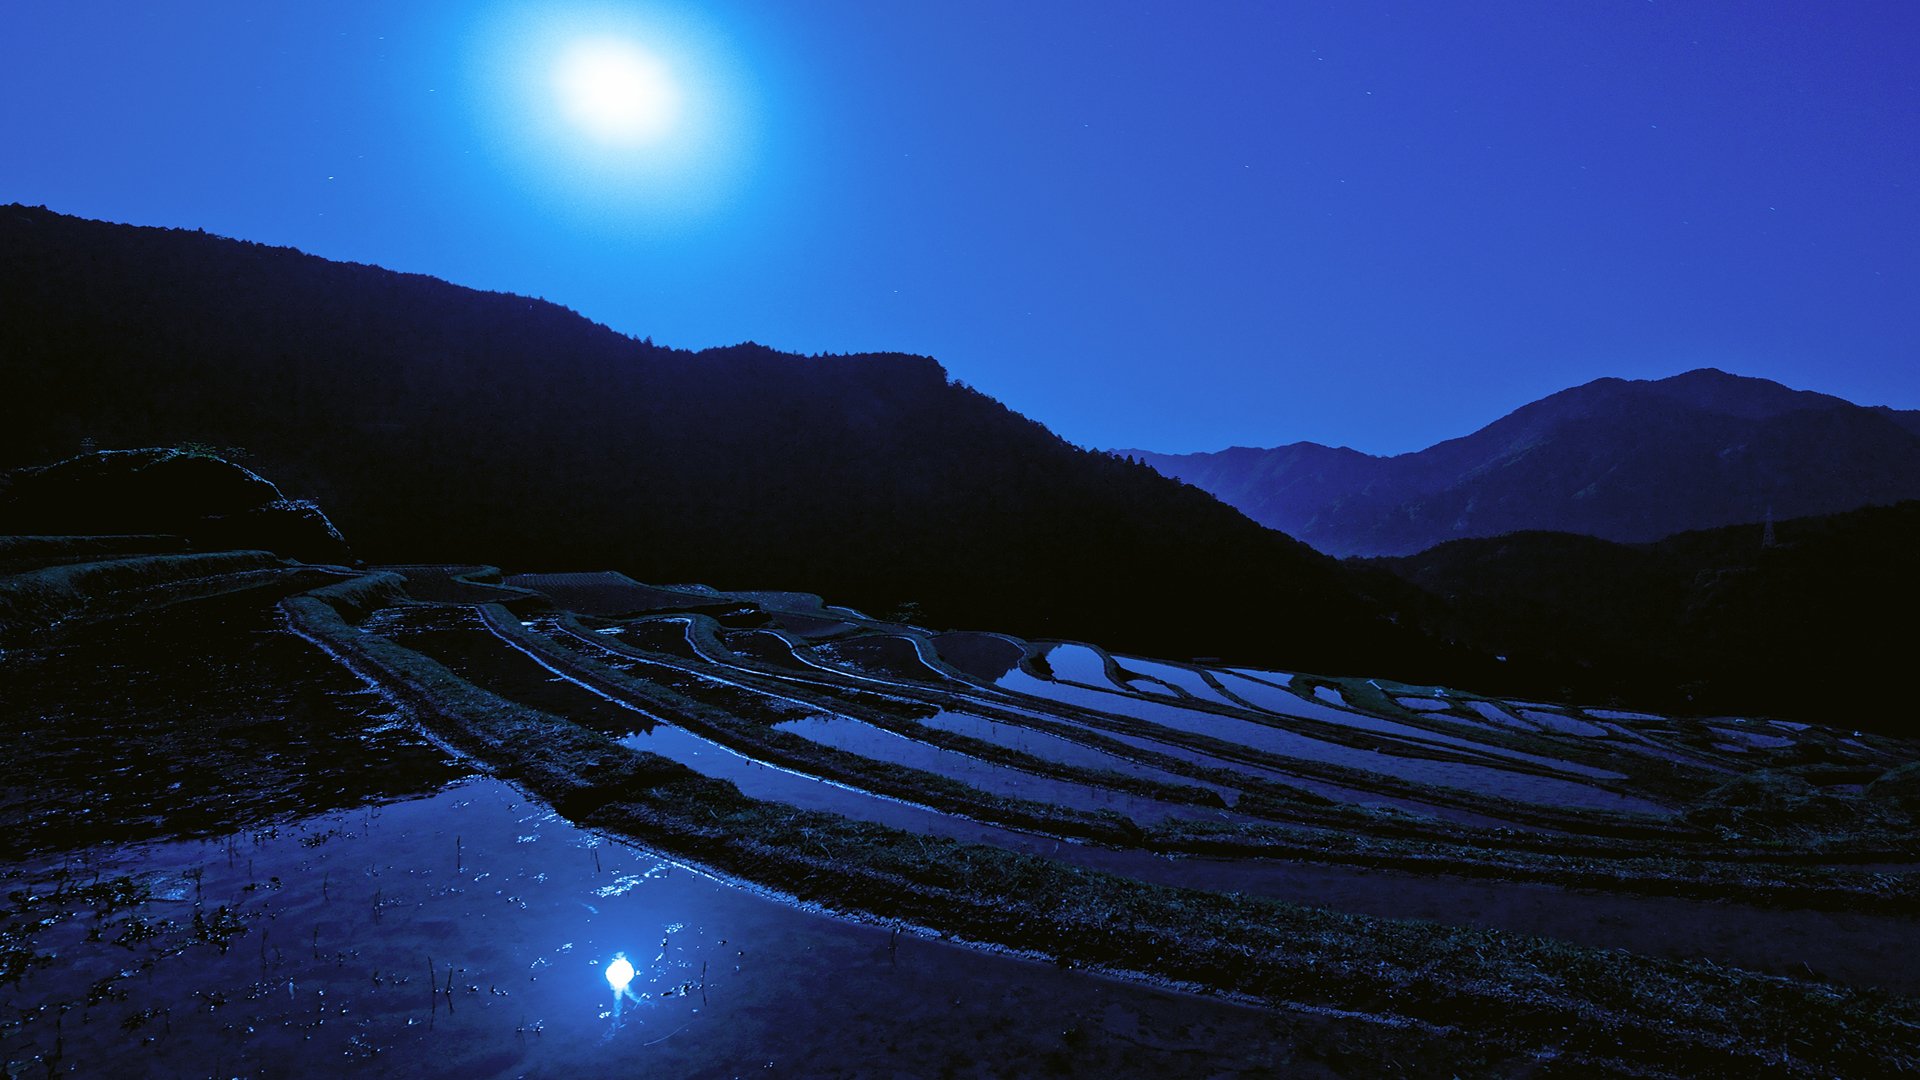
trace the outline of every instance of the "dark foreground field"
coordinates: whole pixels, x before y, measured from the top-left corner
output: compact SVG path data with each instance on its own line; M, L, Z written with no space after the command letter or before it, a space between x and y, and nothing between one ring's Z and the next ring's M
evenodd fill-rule
M12 541L0 554L6 908L0 939L0 1050L11 1075L595 1075L615 1068L673 1075L1726 1075L1898 1075L1920 1067L1915 747L1851 729L1744 718L1675 718L1477 697L1447 689L1112 656L1095 647L890 624L802 593L733 593L590 574L498 576L481 567L401 567L368 574L253 555L191 556L148 541Z

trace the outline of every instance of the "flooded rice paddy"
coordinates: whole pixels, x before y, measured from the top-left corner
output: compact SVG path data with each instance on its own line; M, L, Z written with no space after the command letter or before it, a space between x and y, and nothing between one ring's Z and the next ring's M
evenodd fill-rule
M0 692L12 733L5 759L0 1045L11 1075L680 1075L1373 1075L1396 1052L1440 1075L1479 1068L1433 1032L1356 1015L1246 1006L943 941L868 909L846 918L570 822L426 737L417 708L292 632L268 589L113 620L3 657ZM1727 879L1735 854L1660 863L1677 845L1717 851L1746 818L1689 816L1732 772L1804 755L1846 773L1821 798L1858 797L1874 770L1899 763L1887 743L1837 738L1822 729L1469 699L1432 687L1369 710L1379 695L1279 672L1118 658L1092 646L888 626L806 595L663 590L616 575L516 576L600 612L669 612L580 622L563 615L508 616L448 572L425 576L435 603L385 602L353 631L391 644L489 699L610 737L614 746L670 760L760 803L1004 850L1142 883L1727 965L1780 978L1915 994L1920 922L1907 910L1745 902L1736 887L1708 896L1554 881L1551 867L1619 854L1620 876ZM1913 862L1865 856L1832 869L1890 890ZM778 607L757 627L735 607L722 631L706 612L757 598ZM1124 822L1125 830L1053 830L1089 820Z
M1015 724L1000 722L972 713L942 709L933 715L915 718L920 725L961 735L1002 746L1039 759L1099 771L1105 771L1166 784L1194 783L1192 779L1160 768L1142 764L1076 740Z
M1056 679L1109 689L1124 688L1112 680L1107 671L1105 657L1096 650L1082 645L1062 644L1049 647L1043 654L1045 661Z
M1256 1073L1299 1052L1266 1013L829 917L697 873L648 852L577 829L498 781L472 779L425 798L323 814L218 838L72 851L59 861L6 867L4 885L50 923L31 936L38 963L0 991L1 1044L11 1068L74 1075L313 1075L492 1077L626 1074L692 1076L851 1074L880 1063L918 1075L1054 1057L1068 1073L1095 1077L1137 1061L1185 1075Z
M1122 715L1173 731L1199 735L1281 757L1326 764L1517 801L1651 814L1666 813L1666 808L1650 800L1563 778L1511 771L1488 765L1393 754L1384 743L1370 749L1326 740L1259 722L1042 679L1016 671L995 682L998 687L1080 708ZM1354 727L1378 727L1392 723L1348 713Z
M992 763L846 717L812 717L780 723L776 729L859 755L957 780L984 792L1014 798L1040 801L1081 810L1114 812L1144 825L1156 824L1170 817L1227 819L1230 815L1200 807L1178 806L1094 785L1068 782Z
M1228 707L1235 707L1239 704L1208 683L1198 670L1131 657L1122 660L1126 668L1152 677L1166 684L1173 686L1199 700Z

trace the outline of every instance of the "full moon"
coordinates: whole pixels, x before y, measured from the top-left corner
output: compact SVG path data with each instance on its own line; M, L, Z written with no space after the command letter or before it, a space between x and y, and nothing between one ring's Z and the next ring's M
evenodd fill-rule
M637 44L615 38L578 41L561 52L553 70L553 85L561 110L568 120L594 140L612 147L635 148L658 143L672 133L680 117L681 94L667 65Z
M600 235L610 228L648 233L736 207L753 174L746 166L766 129L755 71L730 37L676 6L613 0L488 0L492 13L474 23L468 97L477 104L475 143L496 159L506 177L560 220Z

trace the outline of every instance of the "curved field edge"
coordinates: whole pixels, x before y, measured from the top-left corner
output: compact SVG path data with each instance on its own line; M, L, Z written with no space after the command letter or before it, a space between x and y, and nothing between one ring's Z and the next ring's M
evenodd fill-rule
M952 782L926 775L916 788L901 788L899 771L869 767L847 773L843 756L804 744L779 749L752 739L739 747L799 769L1002 826L1173 855L1298 860L1703 899L1730 899L1753 905L1902 913L1914 909L1913 883L1908 876L1800 865L1773 852L1750 847L1671 849L1675 836L1664 830L1660 844L1589 837L1532 837L1522 833L1452 829L1445 838L1430 828L1358 809L1326 817L1314 815L1315 799L1284 804L1296 821L1219 823L1169 820L1143 830L1129 822L1065 815L1046 806L955 788ZM688 728L728 742L738 736L724 733L732 725L707 706L680 700L671 692L645 692L633 678L584 656L548 652L556 643L521 629L517 622L492 617L491 627L541 652L552 667L622 693L641 692L652 709ZM818 698L847 715L868 715L855 699ZM642 657L646 651L622 646L621 655ZM757 673L736 668L729 677L748 678ZM965 793L960 801L946 795L952 789ZM1216 773L1214 778L1231 784L1236 778Z
M528 632L519 624L484 606L478 610L487 630L542 665L598 694L612 691L645 707L645 712L670 717L674 724L738 752L887 797L987 820L999 825L1058 836L1121 843L1136 843L1146 834L1125 816L1108 811L1069 810L1044 802L988 793L942 775L878 761L759 725L731 722L724 709L629 675L556 641ZM1121 777L1109 787L1151 797L1173 797L1196 806L1218 804L1204 788L1137 784ZM1090 776L1062 768L1033 768L1034 773L1085 782ZM728 679L729 683L749 694L781 695L746 681ZM609 654L652 664L640 650L614 650ZM871 723L880 717L854 707L844 714ZM982 760L1010 758L990 751Z
M1678 963L1506 934L1344 914L1262 899L1153 886L1003 850L934 838L746 799L736 789L572 724L481 691L425 657L351 625L345 617L393 585L361 580L282 601L289 627L397 695L436 736L547 801L569 818L854 917L915 923L938 932L1089 965L1246 995L1276 1005L1328 1006L1483 1032L1494 1045L1553 1058L1563 1065L1696 1075L1894 1075L1919 1069L1920 1002L1875 992L1834 988L1705 964Z
M139 555L57 563L0 577L0 641L14 641L49 628L67 628L113 614L232 590L235 586L291 572L295 566L266 551L233 551L225 552Z
M1712 845L1659 851L1589 837L1582 841L1515 834L1483 838L1474 830L1451 829L1443 838L1422 827L1367 812L1327 818L1304 803L1290 808L1299 820L1283 825L1166 822L1144 831L1121 818L1063 812L1053 806L984 796L967 789L966 805L939 799L951 812L1051 835L1078 835L1096 843L1210 857L1302 860L1625 892L1732 900L1743 904L1906 915L1915 908L1913 876L1879 873L1873 863L1910 858L1901 852L1864 850L1850 845ZM114 559L61 567L62 576L78 576L90 585L114 584L117 588L71 594L86 616L56 615L52 626L34 628L36 638L120 613L268 583L288 592L332 577L336 583L324 590L331 603L357 620L376 610L415 599L419 576L481 578L497 573L488 567L394 567L348 577L353 571L284 563L262 553L231 553L269 563L268 568L154 584L187 566L222 567L225 557L179 556L148 559ZM919 801L954 785L925 776L910 801ZM476 609L497 611L506 630L519 631L519 623L484 601ZM689 636L697 636L711 621L697 616L685 620ZM877 778L863 770L848 781L871 788ZM822 772L821 754L811 753L804 770ZM692 720L677 708L667 712Z

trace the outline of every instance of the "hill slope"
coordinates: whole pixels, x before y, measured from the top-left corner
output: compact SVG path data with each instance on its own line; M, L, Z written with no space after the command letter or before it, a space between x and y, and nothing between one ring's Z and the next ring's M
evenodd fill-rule
M0 467L66 458L90 438L102 448L196 443L243 450L293 496L319 500L362 555L372 561L469 560L537 570L621 568L649 580L701 580L737 588L800 587L879 612L909 602L945 625L992 625L1032 635L1077 636L1159 653L1257 656L1326 669L1425 670L1440 651L1395 621L1375 591L1404 587L1344 566L1144 467L1079 449L948 376L931 358L897 355L796 357L751 344L691 353L628 338L552 304L190 232L110 225L19 206L0 208L0 357L8 376L8 421L0 430Z
M1127 450L1164 474L1202 487L1261 522L1337 555L1407 555L1450 540L1528 530L1564 531L1624 542L1650 541L1673 533L1758 520L1771 508L1780 517L1819 515L1920 497L1920 413L1857 406L1841 399L1707 368L1656 381L1598 380L1529 404L1473 434L1390 459L1309 443L1178 456Z
M1679 534L1649 545L1621 545L1585 536L1532 532L1451 542L1413 556L1370 561L1442 596L1476 633L1538 672L1555 672L1536 691L1549 696L1617 695L1642 704L1688 711L1763 714L1906 734L1915 731L1911 690L1902 682L1914 649L1913 615L1920 603L1920 501L1777 523L1777 545L1764 547L1759 523Z

